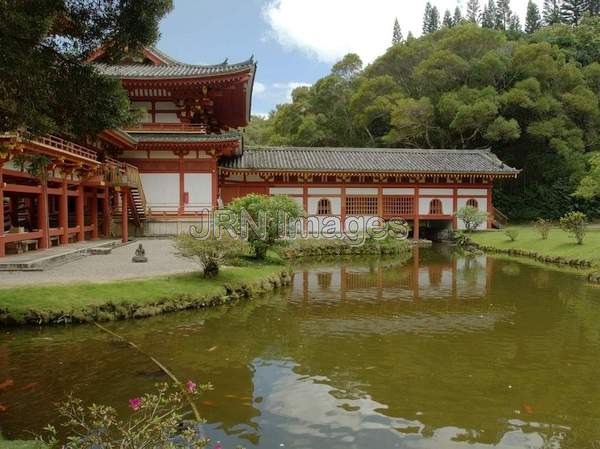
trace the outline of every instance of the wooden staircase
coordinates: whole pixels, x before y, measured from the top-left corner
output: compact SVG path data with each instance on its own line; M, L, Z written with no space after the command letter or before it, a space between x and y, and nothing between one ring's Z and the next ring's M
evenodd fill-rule
M141 226L142 222L147 219L148 213L147 201L145 195L141 178L137 167L127 163L121 162L111 159L107 159L104 164L104 178L106 183L122 189L127 189L128 193L128 217L137 227ZM121 211L114 211L113 217L118 218L121 216Z
M495 208L493 209L492 222L492 227L496 229L501 229L505 227L509 222L509 218L503 213L499 210Z

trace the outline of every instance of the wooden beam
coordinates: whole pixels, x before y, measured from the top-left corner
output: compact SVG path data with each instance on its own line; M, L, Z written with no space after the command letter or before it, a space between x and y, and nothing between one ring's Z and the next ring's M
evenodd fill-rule
M42 234L38 247L40 249L47 249L49 245L49 221L48 205L47 184L44 182L40 187L40 192L38 198L38 228Z
M19 193L36 194L40 194L41 190L41 186L20 185L18 184L4 184L4 192Z
M81 183L78 187L78 194L76 202L76 212L78 232L77 241L85 241L85 226L84 219L85 221L84 210L84 203L85 199L84 192L84 187Z
M92 195L90 199L91 202L90 207L91 205L90 211L92 230L92 239L94 240L98 239L99 234L98 227L98 204L97 189L93 188L92 191Z
M68 186L66 178L63 181L62 190L61 188L62 193L59 200L59 226L63 231L60 237L60 244L64 245L68 244L69 240L68 217L68 197L67 193L68 189Z

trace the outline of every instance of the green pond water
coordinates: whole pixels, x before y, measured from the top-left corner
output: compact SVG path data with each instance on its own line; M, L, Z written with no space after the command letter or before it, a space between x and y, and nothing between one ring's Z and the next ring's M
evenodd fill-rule
M211 383L216 387L199 401L208 435L230 449L239 444L249 448L534 448L567 446L563 438L570 433L583 445L600 436L600 288L587 284L580 275L487 256L466 257L455 255L449 247L418 250L414 260L402 265L393 260L354 260L320 263L296 269L293 286L266 298L214 309L168 315L142 321L111 323L108 327L144 347L184 379ZM86 401L109 404L126 413L128 399L153 389L155 382L166 380L148 359L89 325L58 328L3 330L0 339L0 430L8 438L26 438L56 420L53 404L72 392Z

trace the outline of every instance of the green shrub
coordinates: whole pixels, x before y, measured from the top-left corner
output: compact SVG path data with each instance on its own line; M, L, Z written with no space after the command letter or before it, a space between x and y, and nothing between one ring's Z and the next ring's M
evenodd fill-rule
M455 231L453 234L453 238L456 244L460 247L465 247L472 243L468 235L463 231Z
M245 213L259 228L247 227L247 233L244 237L252 247L255 258L264 260L268 250L274 247L281 240L281 229L285 225L284 220L294 220L304 216L304 212L301 206L294 200L286 196L270 196L251 194L245 197L234 200L225 209L230 217L229 222L240 237L244 234L243 224L240 218ZM224 213L223 217L228 216Z
M176 240L176 247L180 255L196 260L202 266L203 272L205 278L213 278L218 275L220 267L225 260L233 259L241 257L247 249L245 242L229 237L225 232L221 237L217 238L212 235L205 239L194 238L190 235L181 235Z
M584 213L580 212L570 212L563 216L560 220L560 227L566 232L572 235L576 240L577 244L582 245L587 229L587 217Z
M460 209L454 214L458 219L463 221L465 228L465 230L467 233L475 231L480 226L485 223L488 217L487 212L479 211L478 209L471 206L467 206Z
M549 220L542 218L538 218L538 219L534 221L533 225L536 230L540 235L542 239L543 240L547 240L552 226L552 222Z
M512 242L516 241L519 235L519 231L516 229L512 228L510 229L506 229L504 232L505 234L509 239Z

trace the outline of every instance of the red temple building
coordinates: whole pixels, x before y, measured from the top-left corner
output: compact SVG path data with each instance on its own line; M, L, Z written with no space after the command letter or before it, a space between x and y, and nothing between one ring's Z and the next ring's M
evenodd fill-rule
M244 148L243 129L250 121L252 92L256 69L254 59L234 64L194 65L178 62L154 48L146 48L142 55L113 66L104 62L101 49L89 61L104 75L120 79L134 107L143 110L143 118L137 126L127 129L107 130L92 140L75 143L59 136L29 137L22 133L0 134L0 255L103 237L119 236L127 242L131 226L141 235L173 235L186 231L190 225L207 219L207 211L216 209L237 197L252 193L289 195L301 204L310 217L335 219L339 229L351 227L351 222L363 217L403 218L413 224L415 239L424 228L441 227L459 229L464 226L453 214L462 207L470 205L490 214L486 227L492 227L500 216L492 204L492 186L495 179L516 177L519 171L505 165L488 150L437 150L337 148ZM47 176L33 176L27 168L27 156L44 155L48 163Z

